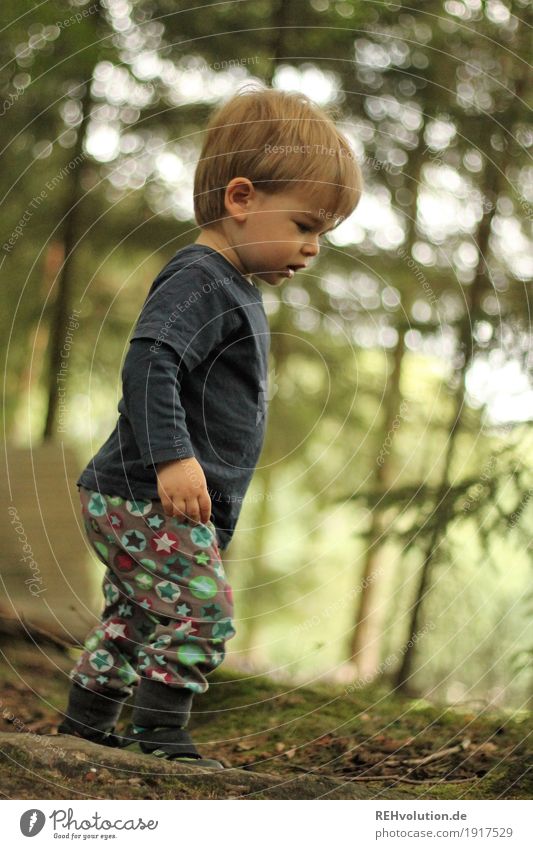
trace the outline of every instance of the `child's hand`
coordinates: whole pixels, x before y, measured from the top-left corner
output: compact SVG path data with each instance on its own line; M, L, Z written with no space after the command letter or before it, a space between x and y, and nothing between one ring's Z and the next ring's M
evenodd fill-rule
M211 513L211 500L207 490L207 485L205 475L201 466L195 458L168 461L157 465L158 492L165 514L182 518L188 518L195 522L208 523Z

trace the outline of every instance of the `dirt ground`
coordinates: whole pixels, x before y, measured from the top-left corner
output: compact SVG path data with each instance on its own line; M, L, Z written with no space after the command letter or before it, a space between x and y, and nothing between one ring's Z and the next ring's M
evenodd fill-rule
M53 736L66 701L74 653L44 641L32 641L11 635L0 638L0 794L7 799L144 798L256 798L313 799L317 798L419 799L531 799L533 790L531 732L531 715L485 711L460 711L391 693L383 684L354 692L341 686L289 687L262 676L246 676L222 669L210 678L210 691L196 701L189 729L203 755L222 761L225 771L198 774L198 770L84 742L68 736ZM126 726L131 708L126 705L119 729Z

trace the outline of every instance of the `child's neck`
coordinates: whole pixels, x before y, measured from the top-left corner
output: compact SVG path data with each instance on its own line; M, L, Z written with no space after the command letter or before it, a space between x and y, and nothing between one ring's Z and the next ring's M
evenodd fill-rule
M210 231L202 228L198 237L195 241L195 244L199 244L207 246L221 253L239 272L242 276L246 278L250 285L254 285L251 279L251 274L246 272L243 268L237 253L234 249L228 242L222 233Z

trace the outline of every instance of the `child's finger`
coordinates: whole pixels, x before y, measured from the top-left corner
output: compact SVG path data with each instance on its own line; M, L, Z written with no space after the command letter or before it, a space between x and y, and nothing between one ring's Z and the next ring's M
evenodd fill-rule
M159 497L161 501L162 507L165 515L172 516L173 514L173 505L172 501L162 488L159 488L158 493L159 491Z
M171 514L172 515L182 519L187 517L186 508L186 500L182 498L176 498L176 496L173 500L173 510Z
M187 516L191 521L199 523L200 521L200 510L197 497L187 498Z
M211 500L207 492L201 494L198 498L198 502L200 510L201 517L201 521L204 525L209 521L211 513Z

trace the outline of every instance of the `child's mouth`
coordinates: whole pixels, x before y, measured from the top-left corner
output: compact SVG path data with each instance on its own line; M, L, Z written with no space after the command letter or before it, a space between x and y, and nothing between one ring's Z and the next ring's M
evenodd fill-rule
M292 278L298 270L299 270L305 266L295 265L294 266L290 265L285 268L282 272L286 277Z

